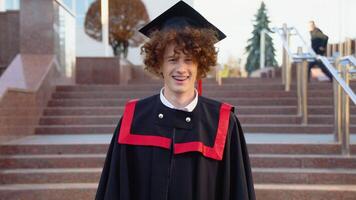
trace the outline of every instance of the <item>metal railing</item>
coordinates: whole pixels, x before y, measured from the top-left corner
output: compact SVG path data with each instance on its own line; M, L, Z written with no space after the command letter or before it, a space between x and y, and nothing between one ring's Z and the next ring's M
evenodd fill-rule
M282 28L272 28L272 31L278 35L282 41L283 49L282 81L285 86L285 91L290 91L291 77L291 63L297 63L297 90L298 104L297 106L298 114L302 119L302 124L307 124L308 122L307 92L308 82L308 62L318 60L322 62L333 77L334 81L333 83L335 115L335 140L342 144L342 154L350 154L350 135L349 131L350 121L350 113L349 99L356 105L356 95L350 87L349 82L352 75L356 74L356 70L351 70L350 66L356 66L356 58L352 56L347 56L335 61L333 58L328 58L323 56L317 55L311 47L307 45L307 44L297 29L293 27L288 27L284 24ZM295 55L291 52L289 43L291 35L296 35L301 40L304 47L307 51L307 53L303 53L303 48L298 46L298 51ZM337 68L332 65L332 62L336 64ZM267 34L264 30L261 34ZM260 52L264 52L262 48ZM261 62L264 62L261 57Z
M343 154L350 154L350 133L349 129L350 125L350 99L356 105L356 96L354 92L349 87L343 88L342 84L338 84L334 82L333 86L334 88L334 103L335 109L334 107L335 117L335 140L342 144L342 150ZM353 74L356 74L356 70L350 68L352 66L356 67L356 61L355 57L351 56L347 56L340 59L337 66L339 73L338 77L341 77L345 82L347 86L348 86Z

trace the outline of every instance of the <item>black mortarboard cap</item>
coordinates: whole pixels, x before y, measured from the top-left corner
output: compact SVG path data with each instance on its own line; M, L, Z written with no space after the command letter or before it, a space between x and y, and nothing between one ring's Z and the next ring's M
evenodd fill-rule
M176 29L183 28L188 26L198 28L205 28L210 29L216 32L218 41L223 39L227 36L216 27L207 20L198 12L186 3L184 1L180 1L174 5L143 27L138 31L148 37L149 37L152 32L156 30L162 30L171 28Z

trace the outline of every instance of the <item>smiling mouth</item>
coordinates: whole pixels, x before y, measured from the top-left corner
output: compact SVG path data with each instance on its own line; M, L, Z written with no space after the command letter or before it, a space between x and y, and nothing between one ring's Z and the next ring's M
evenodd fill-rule
M173 76L171 77L177 81L184 81L188 79L189 79L190 76Z

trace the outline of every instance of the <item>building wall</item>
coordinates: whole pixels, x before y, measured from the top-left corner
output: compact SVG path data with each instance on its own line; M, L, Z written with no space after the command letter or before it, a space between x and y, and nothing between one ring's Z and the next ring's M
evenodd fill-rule
M4 12L0 12L0 26L3 31L0 31L0 67L5 67L9 65L12 60L19 52L19 12L17 11L8 11Z
M92 2L96 0L62 0L70 10L71 9L76 15L76 57L97 57L106 56L104 51L105 47L103 43L95 40L89 37L84 31L84 23L86 12ZM10 50L7 52L0 53L0 66L4 60L8 61L8 56L4 54L10 54L10 61L14 56L14 52L18 52L18 45L19 41L15 42L14 39L19 38L19 32L18 28L19 26L18 13L17 15L17 19L8 20L9 23L14 23L16 26L9 26L12 28L3 30L8 30L13 33L8 35L12 39L2 39L4 32L0 32L0 41L5 41L0 43L0 49L4 49L2 46L8 45L7 44L6 40L13 44L17 44L9 47L4 48ZM168 8L178 2L178 0L142 0L145 5L149 16L151 20L156 17ZM139 48L131 48L129 51L128 60L135 64L142 64ZM6 4L5 8L6 10L19 8L17 0L13 1L6 0L5 2ZM4 23L2 21L6 21L4 16L5 15L1 14L0 23ZM193 6L194 0L186 0L184 1ZM113 54L110 45L105 45L110 49L109 56L113 56ZM6 13L11 13L15 11L9 11Z

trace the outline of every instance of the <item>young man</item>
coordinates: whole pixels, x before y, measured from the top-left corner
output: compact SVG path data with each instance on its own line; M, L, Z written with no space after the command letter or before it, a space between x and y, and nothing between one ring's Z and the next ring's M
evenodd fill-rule
M311 39L311 44L312 48L317 55L320 55L325 56L327 47L328 37L329 36L325 35L318 27L317 28L314 21L310 21L309 24L309 28ZM333 79L331 74L327 69L323 63L321 61L317 60L317 61L310 62L308 66L308 79L310 80L311 73L311 69L316 66L319 66L320 68L327 77L328 75L329 81L332 81Z
M140 100L133 100L128 102L123 115L115 131L110 145L96 196L96 200L245 200L253 200L255 197L250 165L245 141L241 127L230 105L199 96L195 86L196 80L204 77L211 67L216 64L217 53L214 44L226 36L184 2L180 1L139 31L151 38L141 49L145 56L144 61L147 70L163 78L164 86L159 94Z

